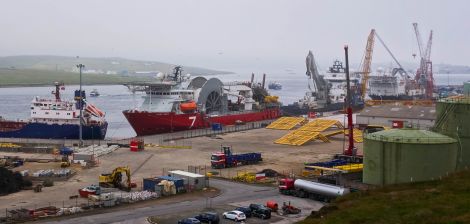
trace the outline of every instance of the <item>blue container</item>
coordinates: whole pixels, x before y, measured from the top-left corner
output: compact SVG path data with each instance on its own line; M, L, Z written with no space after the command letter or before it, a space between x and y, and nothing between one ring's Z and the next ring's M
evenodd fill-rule
M222 125L219 123L213 123L212 126L212 130L215 131L221 131L222 129Z
M156 182L158 181L154 178L144 178L143 181L143 190L152 191L150 192L155 192L155 187L159 182L160 181Z

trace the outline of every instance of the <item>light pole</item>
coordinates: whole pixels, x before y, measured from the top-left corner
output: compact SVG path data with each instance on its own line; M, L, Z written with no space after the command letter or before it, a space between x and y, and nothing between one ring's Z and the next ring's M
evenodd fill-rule
M77 68L79 68L80 77L79 88L79 125L79 145L80 147L83 146L82 131L82 111L83 107L82 102L83 102L82 89L82 69L86 66L82 64L79 64L78 63Z

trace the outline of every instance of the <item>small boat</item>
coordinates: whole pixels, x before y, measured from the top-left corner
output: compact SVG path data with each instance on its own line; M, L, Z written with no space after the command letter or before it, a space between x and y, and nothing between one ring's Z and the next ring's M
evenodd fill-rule
M90 93L90 97L96 97L100 95L100 93L96 90L98 89L93 89Z
M268 88L274 90L281 90L282 88L282 87L281 83L280 83L276 81L274 82L269 83Z
M186 102L180 104L180 109L181 111L186 113L187 112L194 112L197 108L197 106L195 102L193 101L190 101Z

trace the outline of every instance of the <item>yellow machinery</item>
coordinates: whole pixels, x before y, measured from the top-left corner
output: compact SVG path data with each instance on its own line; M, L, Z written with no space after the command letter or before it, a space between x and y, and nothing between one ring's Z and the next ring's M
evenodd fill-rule
M118 167L113 170L112 173L108 174L101 174L99 177L99 185L102 187L112 187L117 188L123 190L130 191L131 189L131 177L130 168L126 166L127 167ZM126 185L122 185L122 175L123 173L127 176Z
M278 103L279 96L278 98L278 96L274 96L268 95L270 96L265 96L264 101L267 103Z
M361 89L362 99L365 99L365 95L367 90L367 84L370 72L374 45L374 38L376 34L375 29L372 29L368 37L366 48L360 70L361 72L358 73L362 74L361 85Z
M69 160L68 155L63 155L62 157L61 164L61 168L65 168L70 166L71 165Z

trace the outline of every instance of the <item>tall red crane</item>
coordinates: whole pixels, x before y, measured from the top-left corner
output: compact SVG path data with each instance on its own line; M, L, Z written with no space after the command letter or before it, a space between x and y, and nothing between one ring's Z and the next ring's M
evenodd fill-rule
M415 33L417 40L420 56L420 65L416 73L415 79L417 83L418 83L420 87L425 89L425 94L427 99L431 99L433 95L434 86L434 82L432 68L432 62L430 58L431 52L433 33L432 29L430 32L429 38L427 42L426 49L423 49L423 45L421 35L419 31L417 23L413 23Z

